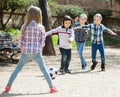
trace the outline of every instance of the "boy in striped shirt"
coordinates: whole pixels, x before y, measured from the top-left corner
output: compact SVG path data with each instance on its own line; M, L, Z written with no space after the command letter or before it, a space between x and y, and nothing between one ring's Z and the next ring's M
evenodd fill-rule
M71 26L72 26L72 18L69 16L65 16L63 19L63 25L56 28L52 30L45 33L45 35L46 37L54 34L58 34L59 44L58 42L60 52L61 54L61 63L60 72L63 73L70 73L72 72L68 69L69 67L70 62L71 58L71 54L72 42L74 39L74 32Z

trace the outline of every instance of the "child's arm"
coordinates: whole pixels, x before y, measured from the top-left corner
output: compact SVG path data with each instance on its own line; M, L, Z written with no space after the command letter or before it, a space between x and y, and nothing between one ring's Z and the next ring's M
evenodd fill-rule
M45 37L50 36L53 34L57 34L58 32L59 27L56 28L51 30L45 33Z
M111 29L109 29L109 33L112 35L116 36L118 34L114 33Z
M105 32L107 32L111 34L112 35L116 36L117 34L112 31L112 30L108 28L103 25L102 26Z
M72 30L71 36L72 37L68 38L68 42L71 43L74 39L75 35L74 37L74 30Z
M79 27L73 27L73 30L82 29L82 26L77 26Z
M41 45L42 50L45 45L45 30L44 26L42 27L41 28L41 33L39 33L39 35L40 41L38 41L42 44ZM41 37L41 38L40 39L40 37Z
M88 29L86 30L90 29L90 24L81 26L75 27L73 27L73 30L82 29Z
M23 42L25 37L24 26L22 26L20 31L21 33L19 43L20 49L20 53L22 53L23 49Z

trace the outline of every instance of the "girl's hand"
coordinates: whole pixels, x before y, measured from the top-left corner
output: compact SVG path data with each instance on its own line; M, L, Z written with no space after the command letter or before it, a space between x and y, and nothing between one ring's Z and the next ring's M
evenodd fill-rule
M20 53L22 53L23 49L22 45L20 48Z
M80 26L76 27L74 27L73 30L82 29L82 27Z

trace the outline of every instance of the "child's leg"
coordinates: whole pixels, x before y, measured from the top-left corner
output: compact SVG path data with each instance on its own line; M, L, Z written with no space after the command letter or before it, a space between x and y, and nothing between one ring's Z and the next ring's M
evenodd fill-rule
M98 62L96 60L97 46L99 45L95 44L92 43L92 61L93 63L91 67L91 70L94 70Z
M81 43L76 41L76 43L78 54L79 52L80 44Z
M104 64L105 64L105 58L104 45L102 44L100 44L98 48L101 56L101 63Z
M96 62L96 58L97 48L97 44L93 44L92 42L92 62Z
M13 72L8 82L7 86L10 86L10 88L13 83L16 77L23 67L28 60L28 59L25 54L22 54L20 59L17 65L17 66Z
M86 42L81 42L79 50L79 54L82 65L82 69L85 69L87 64L85 59L83 55L83 52L85 45Z
M68 70L71 59L71 49L67 49L66 51L67 55L67 58L65 68L65 72L66 72L70 73L69 68Z
M105 69L105 55L104 48L104 44L100 44L98 48L101 56L101 70L104 71Z
M64 72L65 67L67 58L67 54L65 49L61 48L59 48L59 49L61 53L61 64L60 71L63 72Z
M34 59L38 64L40 69L44 75L48 83L50 88L53 87L54 87L52 80L49 74L46 66L43 58L41 54L40 53L36 53L38 54L35 54L35 58Z

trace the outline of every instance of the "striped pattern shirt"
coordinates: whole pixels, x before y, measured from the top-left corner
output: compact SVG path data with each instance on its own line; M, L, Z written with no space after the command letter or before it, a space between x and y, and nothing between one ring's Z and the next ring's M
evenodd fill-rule
M74 38L74 32L72 28L67 29L62 26L61 26L57 27L57 28L52 30L45 33L46 35L45 34L46 37L51 35L54 34L58 34L59 44L59 48L70 49L72 48L72 43L70 43L68 42L68 38L70 38L73 42Z
M45 44L45 29L43 25L39 24L34 21L32 21L26 28L26 30L24 30L24 25L22 26L21 31L21 36L20 45L23 46L23 52L26 54L31 54L40 53L42 50L42 48Z
M96 24L92 23L93 24L87 24L89 25L82 26L82 28L87 29L90 31L91 39L91 43L95 43L94 44L96 43L99 44L104 42L103 39L103 32L109 32L109 29L107 28L102 24L101 23L98 27Z

